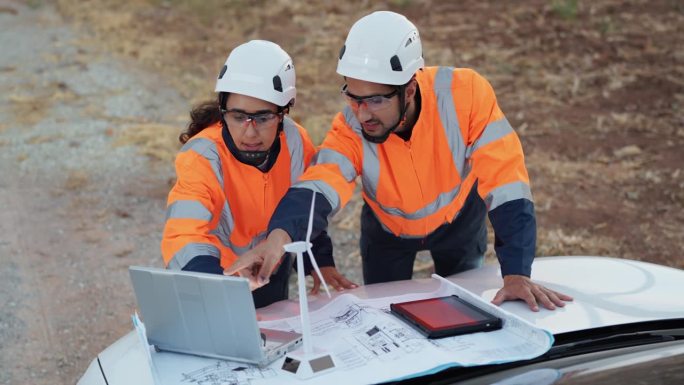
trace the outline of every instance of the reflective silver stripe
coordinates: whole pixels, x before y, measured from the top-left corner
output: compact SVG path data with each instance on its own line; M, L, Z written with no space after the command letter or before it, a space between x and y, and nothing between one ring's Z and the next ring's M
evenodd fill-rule
M253 237L248 246L244 247L241 248L233 245L235 247L231 247L233 250L237 255L241 255L247 251L253 248L263 240L266 239L266 238L268 234L267 230L266 230L262 232Z
M350 107L346 106L343 111L343 115L347 124L351 127L353 131L360 139L363 146L362 184L364 192L371 200L376 201L377 187L380 171L380 165L377 153L377 144L368 141L363 138L362 128L359 122Z
M373 201L377 201L376 197L377 195L378 184L380 175L380 163L378 155L378 144L370 142L362 138L363 150L362 173L362 181L363 189L366 193Z
M211 221L212 217L211 213L201 202L194 200L177 200L167 207L166 220L171 218L176 219L193 219Z
M377 184L379 180L380 168L379 158L377 154L377 144L369 142L363 139L360 125L351 109L347 106L344 111L344 116L347 124L351 126L355 133L360 136L363 144L363 170L362 181L364 191L368 197L379 205L381 209L391 215L398 216L412 220L421 219L429 216L451 203L457 197L460 190L460 184L450 191L440 193L436 199L415 212L408 213L398 208L384 206L377 202ZM464 174L465 153L466 149L461 134L454 107L451 86L453 68L443 67L438 70L435 82L435 90L438 99L439 111L456 167L463 180L468 176Z
M235 224L229 204L225 200L217 226L210 234L215 235L223 245L231 249L236 255L240 255L249 250L267 236L265 232L260 233L251 240L249 245L242 247L233 244L230 240ZM182 147L181 152L190 150L194 151L208 160L222 189L224 188L221 163L216 144L211 140L204 138L196 138L188 142ZM199 201L183 200L174 202L167 210L167 218L184 218L203 219L209 221L214 217ZM176 254L169 263L169 268L176 268L180 269L196 255L211 255L220 259L220 251L212 244L192 243L187 245ZM292 121L286 118L284 125L292 163L298 164L293 166L298 177L303 171L303 141L296 127Z
M214 245L203 243L189 243L176 253L167 265L167 269L180 270L184 267L195 257L201 255L209 255L220 259L220 252Z
M215 235L224 246L231 249L237 256L241 255L252 248L262 240L267 236L265 231L256 235L247 246L242 247L238 246L231 242L230 237L234 229L235 225L230 208L227 202L226 202L221 212L221 216L216 228L209 233Z
M221 163L218 151L214 142L205 138L196 138L189 141L181 148L180 152L184 152L191 150L197 153L208 160L221 188L224 187Z
M408 213L396 208L391 208L380 205L383 211L393 215L402 217L411 220L421 219L429 216L451 203L457 196L460 190L461 185L459 184L456 188L450 191L439 194L435 200L422 208L412 213Z
M290 167L291 173L291 183L294 184L304 171L305 164L304 163L304 158L303 139L294 122L289 117L285 116L283 123L283 129L285 134L291 161Z
M224 245L229 248L238 256L242 255L253 248L259 243L266 238L267 232L265 231L258 234L254 237L252 239L248 245L243 247L238 246L233 243L228 239L224 240L219 237Z
M399 208L384 206L377 201L377 184L379 180L380 169L379 160L377 153L377 144L365 140L362 135L360 125L350 107L345 107L344 116L347 124L351 126L355 133L360 136L363 144L363 172L362 177L363 189L369 199L376 202L381 210L389 214L412 220L421 219L429 216L451 203L459 195L461 184L450 191L439 194L437 198L422 208L410 213L405 212ZM458 125L456 122L457 138L463 143ZM447 90L451 99L451 81L449 78ZM446 105L455 116L453 103ZM466 175L461 174L464 180Z
M452 93L453 67L440 67L437 72L435 79L434 89L437 99L437 103L440 119L446 135L449 147L453 157L454 164L462 180L467 179L464 171L464 167L466 160L466 149L465 142L462 136L456 112Z
M266 231L260 233L254 237L252 239L248 245L242 247L237 245L230 241L229 237L215 230L210 233L218 237L222 244L226 247L232 250L235 254L239 256L250 250L268 236Z
M513 132L513 129L509 123L506 118L502 118L502 119L489 123L485 128L479 139L469 148L469 152L466 157L468 157L478 149L500 139Z
M333 164L338 166L346 181L351 183L356 178L357 174L351 160L343 154L331 149L324 148L318 151L318 152L314 157L312 164L318 165L325 164Z
M340 199L337 191L333 188L327 183L323 181L319 180L307 180L305 181L300 181L291 187L294 188L303 188L311 190L321 194L327 199L330 204L332 208L331 215L334 215L340 208Z
M527 199L533 202L533 199L529 185L521 181L513 182L498 187L492 190L485 198L485 202L489 211L493 210L499 206L507 202L519 199Z
M230 236L235 226L234 219L231 212L230 207L227 201L226 201L221 211L221 215L216 228L209 233L216 235L219 239L226 247L230 247Z

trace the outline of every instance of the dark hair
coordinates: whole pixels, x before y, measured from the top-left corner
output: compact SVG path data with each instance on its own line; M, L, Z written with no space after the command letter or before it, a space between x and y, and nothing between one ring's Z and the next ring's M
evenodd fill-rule
M211 100L200 103L191 110L190 115L191 120L186 131L182 132L179 137L179 141L184 144L191 138L204 129L220 121L221 119L221 112L219 106L219 102L216 100Z

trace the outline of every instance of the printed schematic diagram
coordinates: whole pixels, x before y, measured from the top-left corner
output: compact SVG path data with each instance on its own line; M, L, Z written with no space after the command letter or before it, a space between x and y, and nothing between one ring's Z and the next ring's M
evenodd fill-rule
M216 361L215 364L201 368L192 372L182 374L184 383L200 385L250 385L254 379L262 379L277 376L274 369L265 368L261 369L255 366L226 361Z

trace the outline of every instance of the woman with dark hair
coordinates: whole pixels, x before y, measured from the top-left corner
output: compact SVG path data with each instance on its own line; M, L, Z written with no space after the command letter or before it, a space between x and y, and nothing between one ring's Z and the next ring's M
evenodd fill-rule
M231 52L216 82L217 101L204 102L191 111L191 123L179 139L184 144L175 161L177 181L169 194L165 227L161 247L166 268L209 273L221 274L241 255L263 241L268 233L268 223L276 205L309 164L314 153L314 147L305 130L287 116L296 98L295 71L290 56L273 42L254 40L239 46ZM240 273L251 280L255 305L259 308L288 297L288 278L293 264L287 257L267 280L255 280L248 270ZM323 232L312 241L314 254L326 282L339 289L356 287L334 268L331 239ZM318 277L314 274L314 290L318 287ZM306 273L313 269L307 262Z

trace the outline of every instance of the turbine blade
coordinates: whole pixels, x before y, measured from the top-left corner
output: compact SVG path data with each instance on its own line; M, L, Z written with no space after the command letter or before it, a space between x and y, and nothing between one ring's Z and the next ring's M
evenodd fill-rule
M331 296L326 282L321 273L310 247L307 247L307 253L309 256L312 265L314 269L322 283L328 297L330 298Z

